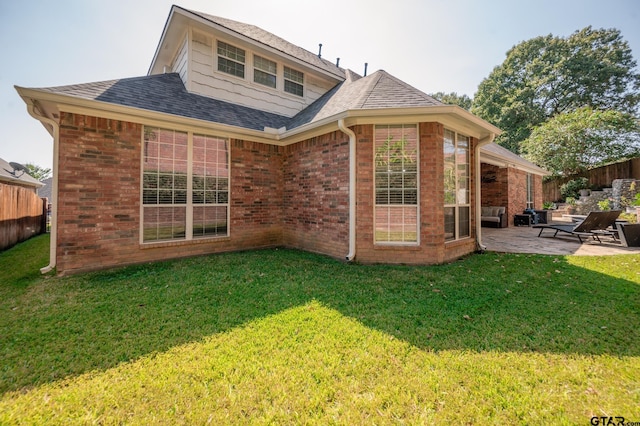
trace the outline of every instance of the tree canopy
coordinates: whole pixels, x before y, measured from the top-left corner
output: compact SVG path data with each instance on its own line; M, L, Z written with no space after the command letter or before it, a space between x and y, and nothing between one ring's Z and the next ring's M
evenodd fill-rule
M43 181L51 177L51 168L46 168L36 165L32 163L28 163L24 165L29 175L39 181Z
M463 108L463 109L470 110L472 105L472 99L465 94L460 95L456 92L447 93L441 92L431 93L430 96L446 104L457 105Z
M640 126L636 118L629 114L613 110L603 111L585 107L571 112L559 114L534 129L529 138L522 142L521 147L525 157L550 171L556 175L570 175L579 173L591 166L596 166L626 157L630 157L640 154Z
M615 110L621 113L636 114L640 99L640 75L634 71L636 64L629 46L617 29L594 29L587 27L565 38L550 35L538 37L520 43L508 51L505 61L494 69L488 77L482 81L473 101L472 112L502 129L504 133L496 141L516 153L520 153L520 143L529 137L535 128L553 117L585 107L601 110Z

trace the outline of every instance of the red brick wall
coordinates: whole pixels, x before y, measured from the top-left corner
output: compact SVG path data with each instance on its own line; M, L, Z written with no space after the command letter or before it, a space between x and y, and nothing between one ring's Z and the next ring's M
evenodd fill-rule
M514 214L522 214L527 205L527 184L526 180L527 173L523 171L513 168L508 168L508 192L509 194L507 207L506 211L509 219L509 226L514 225Z
M475 221L473 212L474 194L471 194L472 211L471 216L472 238L445 243L444 230L444 175L443 148L444 126L438 123L419 123L420 146L419 150L420 162L420 246L374 244L374 208L373 125L353 126L357 141L357 241L356 260L365 263L396 263L419 264L442 263L470 253L475 250ZM474 147L478 140L472 139L470 155L472 183L473 188Z
M59 272L97 269L112 266L226 251L282 245L281 219L282 213L282 148L256 143L231 140L231 205L230 237L226 238L141 245L139 241L140 203L141 124L63 113L61 117L59 179L57 268Z
M481 206L502 206L507 207L509 197L508 188L508 182L509 176L506 168L501 168L497 166L483 163L481 165Z
M227 251L284 245L327 254L341 258L348 252L348 229L349 139L343 132L333 132L283 148L249 141L231 140L230 215L230 237L213 239L149 244L140 244L140 175L142 126L134 123L63 113L61 117L60 137L59 198L57 265L59 272L87 270L134 263ZM373 125L353 126L357 139L357 262L440 263L471 253L475 249L474 226L472 222L472 238L448 243L444 243L443 184L443 125L436 123L420 123L420 246L386 246L373 244ZM477 140L472 140L471 162L473 178L474 148Z
M349 230L349 199L348 195L349 179L349 139L346 134L336 131L285 147L284 152L283 231L285 245L310 251L322 253L337 257L344 257L348 252Z
M481 176L485 178L495 176L496 180L492 182L482 182L482 190L481 201L483 206L504 206L509 219L508 223L510 227L514 224L514 214L521 214L526 207L527 201L526 180L527 172L513 168L500 168L500 167L483 163L481 166ZM534 195L534 205L536 209L541 209L543 201L542 184L542 176L533 175Z

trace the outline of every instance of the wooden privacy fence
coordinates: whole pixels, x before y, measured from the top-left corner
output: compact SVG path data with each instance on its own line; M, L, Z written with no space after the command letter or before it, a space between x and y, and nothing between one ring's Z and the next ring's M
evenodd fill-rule
M0 183L0 250L3 250L29 238L35 235L46 232L46 220L47 214L46 207L46 200L39 197L33 190L22 187Z
M588 177L590 187L603 188L610 187L614 179L635 179L640 180L640 157L588 170L583 176ZM579 176L571 176L547 181L543 183L543 201L560 201L562 197L560 190L561 185Z

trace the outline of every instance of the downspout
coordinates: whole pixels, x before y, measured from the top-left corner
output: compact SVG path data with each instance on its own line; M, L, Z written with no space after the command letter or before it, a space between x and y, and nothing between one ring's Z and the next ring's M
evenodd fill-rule
M481 251L486 250L486 246L482 244L481 219L481 175L480 171L481 167L480 152L480 148L493 142L496 135L492 132L489 136L479 141L475 148L475 217L476 233L477 249Z
M46 117L38 113L33 102L29 102L27 109L29 114L38 121L48 124L52 128L53 144L53 161L51 203L52 204L50 238L50 257L49 264L39 270L44 275L54 269L56 265L57 227L58 199L58 169L59 163L58 159L59 147L59 124L54 120Z
M346 257L346 261L351 261L355 258L356 252L356 137L355 133L346 126L343 119L338 119L338 126L340 130L349 136L349 251Z

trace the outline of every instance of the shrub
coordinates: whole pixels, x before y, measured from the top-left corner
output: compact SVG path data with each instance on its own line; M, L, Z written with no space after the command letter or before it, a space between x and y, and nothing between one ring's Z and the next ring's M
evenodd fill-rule
M571 197L576 198L579 196L579 191L583 189L589 189L589 184L588 179L584 177L580 177L569 181L564 184L560 187L560 192L563 198Z

